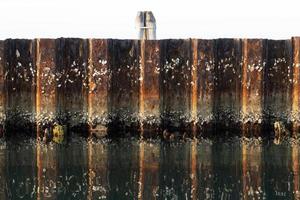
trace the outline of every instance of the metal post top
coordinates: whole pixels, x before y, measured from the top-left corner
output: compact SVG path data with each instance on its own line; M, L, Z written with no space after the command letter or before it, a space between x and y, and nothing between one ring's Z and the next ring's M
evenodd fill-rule
M138 11L136 18L136 28L143 29L149 28L151 29L155 29L156 27L156 21L154 16L152 12L153 11Z

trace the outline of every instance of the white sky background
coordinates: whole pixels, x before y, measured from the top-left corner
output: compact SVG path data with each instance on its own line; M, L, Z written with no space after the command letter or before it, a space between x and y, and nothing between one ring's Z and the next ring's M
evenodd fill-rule
M0 0L0 39L13 38L46 38L69 37L96 38L112 38L133 39L137 37L137 31L135 28L135 18L138 10L152 10L156 19L157 25L157 39L170 38L226 38L230 37L241 38L262 38L285 39L294 36L300 36L300 0L286 0L282 1L274 0L105 0Z

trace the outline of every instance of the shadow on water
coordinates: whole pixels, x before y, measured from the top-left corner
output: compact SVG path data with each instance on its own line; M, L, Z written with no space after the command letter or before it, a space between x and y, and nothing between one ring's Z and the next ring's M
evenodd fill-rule
M296 199L300 197L299 190L299 141L290 139L279 145L257 139L234 138L225 142L221 141L204 139L169 142L157 140L151 140L143 141L135 139L122 139L117 141L105 139L96 141L81 139L77 139L65 145L50 144L46 145L30 141L15 143L2 141L0 147L0 199L265 199Z

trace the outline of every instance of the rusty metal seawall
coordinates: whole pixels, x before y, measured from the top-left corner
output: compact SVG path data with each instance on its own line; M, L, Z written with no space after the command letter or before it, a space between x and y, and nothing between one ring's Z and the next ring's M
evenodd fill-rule
M248 136L262 136L272 129L274 121L280 121L286 124L289 129L295 133L299 130L299 115L300 57L299 53L300 39L295 37L289 40L243 39L226 39L204 40L200 39L154 40L81 39L77 38L42 39L27 40L23 39L8 39L0 42L0 111L1 123L5 128L6 135L22 134L35 136L42 127L50 123L66 124L70 130L87 135L89 128L98 124L109 127L109 132L124 135L128 132L146 135L161 133L165 130L196 135L213 135L242 134Z

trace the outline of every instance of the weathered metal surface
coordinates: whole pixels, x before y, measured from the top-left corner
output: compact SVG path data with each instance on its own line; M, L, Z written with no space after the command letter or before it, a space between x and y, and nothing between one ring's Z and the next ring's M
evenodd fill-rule
M63 124L67 124L70 129L76 130L74 127L85 130L85 125L87 121L87 115L88 111L87 107L88 91L87 68L88 64L88 44L87 40L72 38L61 38L56 40L56 75L57 97L56 101L58 121Z
M300 88L300 38L298 37L294 37L296 38L292 38L293 59L292 69L293 69L292 92L292 103L291 120L293 128L293 133L294 135L298 133L300 129L300 94L299 96Z
M273 130L273 122L278 121L282 122L295 133L299 130L299 53L300 39L296 37L291 40L231 39L203 40L199 39L175 40L128 40L67 38L51 39L19 40L21 39L0 41L0 123L4 121L6 132L13 133L21 131L35 136L35 125L43 126L56 122L67 125L71 131L76 131L87 135L87 128L89 124L91 130L99 125L110 133L133 133L160 132L161 128L170 132L192 132L194 137L204 132L211 134L215 132L239 134L246 136L261 135L261 123L265 130Z
M140 88L139 97L140 95L139 104L139 111L141 126L142 134L144 135L149 132L153 135L153 131L159 127L160 123L160 92L159 88L160 88L159 84L160 64L160 45L158 41L141 40L140 67Z
M37 136L41 136L40 133L42 129L47 127L51 123L53 123L56 118L56 79L55 68L56 64L55 61L56 57L55 52L55 39L38 39L34 42L36 42L36 117L38 129L37 132Z
M265 129L273 130L273 123L276 121L281 121L286 123L290 121L290 116L292 105L292 72L293 74L292 65L292 48L291 40L268 40L267 55L267 62L265 67L264 76L264 119Z
M165 128L181 130L185 129L186 124L190 119L190 105L191 83L191 63L192 63L190 50L191 46L191 40L161 40L161 62L160 85L160 109L162 120L162 126Z
M4 68L5 70L5 64L4 45L4 41L1 41L0 39L0 123L2 127L4 125L5 115L5 86L4 88L5 73Z
M140 73L139 58L140 50L139 41L135 40L109 40L108 58L110 78L109 89L108 108L111 122L110 129L118 129L124 131L132 126L136 127L138 126L139 110L139 101Z
M237 124L239 124L240 117L241 101L241 60L241 40L237 39L217 39L216 42L215 52L216 60L215 58L214 91L214 119L216 123L217 132L220 133L225 130L235 131L239 132Z
M242 42L242 54L243 58L242 65L242 91L241 100L242 104L241 113L241 117L243 136L260 136L261 127L262 123L263 115L263 73L265 68L266 60L266 41L258 39L244 39Z
M36 82L36 71L34 59L34 44L32 40L14 39L9 39L4 42L5 53L4 57L5 63L5 89L6 111L6 131L7 131L13 134L20 132L25 133L29 135L34 135L35 131L34 125L35 123Z
M193 81L191 82L192 86L192 98L193 102L192 105L192 109L196 112L193 117L195 120L199 128L198 133L199 131L205 135L212 134L212 123L214 116L213 112L214 98L214 88L215 66L215 44L214 40L194 40L193 59L193 64L192 69L194 72Z
M96 39L89 39L89 56L88 79L89 88L88 97L88 109L89 122L92 126L96 124L106 125L108 120L108 97L109 77L110 79L108 68L108 40Z

